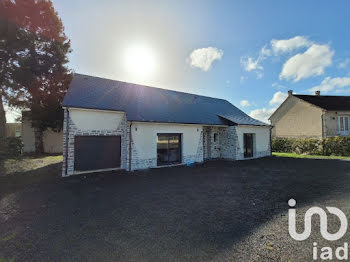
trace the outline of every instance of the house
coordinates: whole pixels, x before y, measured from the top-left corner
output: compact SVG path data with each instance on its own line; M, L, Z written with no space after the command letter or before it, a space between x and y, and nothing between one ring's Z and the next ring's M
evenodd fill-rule
M21 129L23 148L23 153L27 153L26 154L35 152L35 138L34 129L31 122L29 117L30 111L22 111L22 122ZM58 132L48 129L43 132L43 141L44 153L48 153L53 154L62 153L62 149L63 147L62 143L63 139L63 132Z
M63 134L63 168L62 175L67 176L87 172L123 169L130 171L134 170L193 163L216 158L235 160L256 158L270 155L270 126L252 118L225 100L123 82L78 74L75 75L62 104L65 113Z
M301 95L293 94L293 90L289 90L287 98L273 114L269 118L273 127L272 132L272 137L301 138L322 138L336 136L350 135L350 96L324 96L320 94L320 91L316 91L314 95Z
M21 137L21 123L7 123L6 126L6 136L9 137Z

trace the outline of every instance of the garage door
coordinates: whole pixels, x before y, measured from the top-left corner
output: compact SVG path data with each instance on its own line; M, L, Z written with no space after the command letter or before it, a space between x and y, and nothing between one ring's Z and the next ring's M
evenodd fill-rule
M74 167L75 171L84 171L104 169L113 168L120 168L121 150L121 136L76 136L75 139L75 150Z

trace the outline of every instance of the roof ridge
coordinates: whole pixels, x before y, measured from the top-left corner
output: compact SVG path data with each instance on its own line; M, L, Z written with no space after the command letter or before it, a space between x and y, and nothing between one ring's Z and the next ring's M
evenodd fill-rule
M106 78L98 76L94 76L78 73L74 73L75 75L79 75L83 77L87 77L96 78L103 80L107 80L110 81L123 83L131 85L135 85L148 88L159 89L161 90L173 92L183 94L195 96L217 100L221 100L227 102L231 104L230 102L225 99L221 98L217 98L208 96L205 96L197 94L180 91L163 88L145 85L134 83L123 81L113 79L109 78Z
M293 96L301 96L314 97L318 97L316 98L321 97L337 97L335 98L343 97L350 98L350 96L344 96L338 95L340 96L336 95L319 95L321 96L313 95L297 94L293 94Z

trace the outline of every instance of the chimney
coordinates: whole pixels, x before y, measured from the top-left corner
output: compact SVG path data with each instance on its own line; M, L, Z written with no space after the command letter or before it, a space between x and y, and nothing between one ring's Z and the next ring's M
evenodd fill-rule
M315 96L320 96L320 91L318 90L319 91L315 91Z
M293 95L293 90L288 90L288 96Z

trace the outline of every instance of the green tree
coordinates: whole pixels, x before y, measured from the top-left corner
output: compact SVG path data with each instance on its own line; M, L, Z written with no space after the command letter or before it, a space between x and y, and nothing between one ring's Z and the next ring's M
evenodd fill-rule
M2 96L10 106L22 109L30 109L31 113L30 116L35 134L35 147L37 153L43 153L43 143L42 141L43 131L49 128L56 130L62 129L63 112L60 105L72 78L72 74L67 67L68 60L67 56L71 51L70 42L64 32L64 28L62 23L50 0L0 0L0 57L2 58L0 62L0 97Z

